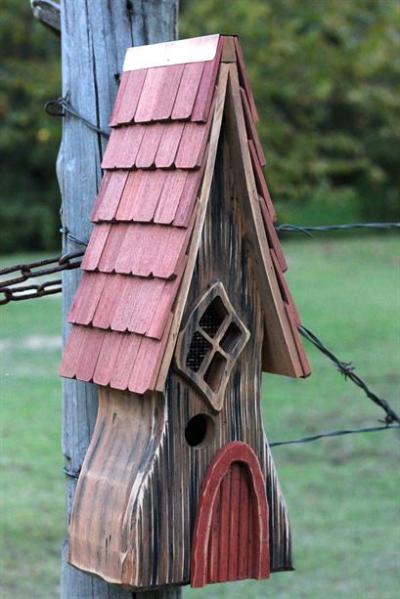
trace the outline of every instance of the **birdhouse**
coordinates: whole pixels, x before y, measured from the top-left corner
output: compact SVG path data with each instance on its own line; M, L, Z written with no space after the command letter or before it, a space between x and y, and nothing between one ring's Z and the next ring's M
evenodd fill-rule
M292 569L289 523L272 456L263 429L260 405L262 371L294 377L308 376L309 368L298 333L299 319L283 274L287 266L274 228L275 214L263 173L265 159L256 130L258 116L237 37L215 35L128 49L110 125L112 130L102 165L104 175L92 215L94 226L82 264L83 275L69 314L72 327L61 364L60 375L97 384L99 404L96 426L78 480L69 530L69 561L74 567L135 590L187 584L198 587L214 582L268 578L271 572Z

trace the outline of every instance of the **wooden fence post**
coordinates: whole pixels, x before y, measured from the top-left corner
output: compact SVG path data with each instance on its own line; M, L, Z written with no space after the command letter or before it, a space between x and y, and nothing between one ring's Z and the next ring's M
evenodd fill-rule
M178 0L61 0L62 92L78 113L101 128L106 130L118 84L118 75L121 70L126 48L130 46L176 39L177 27ZM57 163L57 172L62 198L61 216L63 228L79 239L87 241L90 230L90 211L101 180L100 165L106 142L104 137L90 129L81 121L67 114L63 123L63 137ZM63 380L63 450L66 470L71 474L79 472L94 426L97 410L97 389L92 385L70 380ZM66 599L127 599L131 593L76 570L66 563L67 547L65 543L63 550L61 582L61 598ZM68 332L66 317L81 274L77 270L65 272L63 276L63 300L64 338ZM174 599L180 596L180 589L136 593L137 599ZM67 517L69 518L77 479L70 475L67 479ZM80 247L64 234L63 252L76 251Z

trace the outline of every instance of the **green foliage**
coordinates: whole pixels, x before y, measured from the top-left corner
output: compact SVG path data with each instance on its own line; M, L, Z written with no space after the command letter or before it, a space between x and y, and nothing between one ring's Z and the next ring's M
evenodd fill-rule
M313 212L317 222L331 220L343 222L349 214L370 219L395 219L399 213L399 171L396 162L400 147L400 119L398 99L400 92L400 8L396 0L355 0L351 1L315 0L232 0L226 3L215 0L181 0L181 37L217 32L240 34L261 119L259 127L268 159L267 175L273 197L278 206L281 220L293 217L299 222ZM59 209L60 199L55 173L55 161L60 139L60 120L49 118L42 109L45 101L60 95L59 41L33 18L28 0L2 0L0 10L0 43L3 53L0 69L0 217L2 224L0 252L30 249L49 249L58 246Z
M43 108L45 101L60 95L60 42L40 24L33 20L29 0L2 0L0 10L0 43L3 53L0 69L0 156L0 218L2 225L0 240L0 252L9 252L13 250L53 248L59 243L58 229L59 225L58 211L60 200L55 171L55 161L60 138L60 122L47 116Z
M400 147L400 115L398 98L400 90L400 7L394 0L355 0L351 2L324 0L301 2L297 0L231 0L228 4L211 0L187 0L182 4L181 37L216 32L240 34L261 120L259 126L268 161L268 179L275 201L302 203L317 198L321 205L321 220L323 220L324 204L335 203L339 211L358 201L362 211L367 218L397 218L399 211L399 171L396 162Z

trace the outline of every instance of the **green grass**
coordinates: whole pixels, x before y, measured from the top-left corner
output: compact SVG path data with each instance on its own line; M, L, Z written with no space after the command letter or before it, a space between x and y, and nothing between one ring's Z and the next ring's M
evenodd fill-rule
M210 586L203 590L186 589L184 595L191 599L228 598L393 599L398 596L399 568L398 552L400 536L399 517L398 436L395 431L322 440L312 444L277 448L273 451L293 526L296 572L276 574L269 581L236 583ZM53 343L60 330L59 298L43 299L0 307L0 353L2 377L1 408L2 436L1 527L2 535L1 560L2 598L54 598L58 596L59 554L64 532L62 459L60 445L60 383L57 376L58 350ZM343 235L340 239L309 240L284 243L289 263L288 278L303 320L342 359L354 362L359 373L377 393L399 407L399 255L397 238L391 236L350 238ZM341 377L324 357L306 344L314 374L304 382L269 375L265 377L263 407L265 427L270 440L288 439L327 430L375 425L382 414L358 389ZM40 347L38 336L44 336L45 344Z

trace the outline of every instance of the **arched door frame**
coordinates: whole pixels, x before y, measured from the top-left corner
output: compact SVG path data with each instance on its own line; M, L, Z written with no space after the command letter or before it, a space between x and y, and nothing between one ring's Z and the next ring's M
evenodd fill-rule
M232 442L221 448L212 461L203 480L196 519L192 543L191 576L191 587L201 587L208 583L208 553L211 525L220 486L233 463L238 463L245 466L249 475L251 491L253 498L253 511L255 518L255 533L253 555L255 559L253 563L252 578L261 579L268 578L270 573L269 544L269 517L264 478L256 454L250 446L243 442Z

